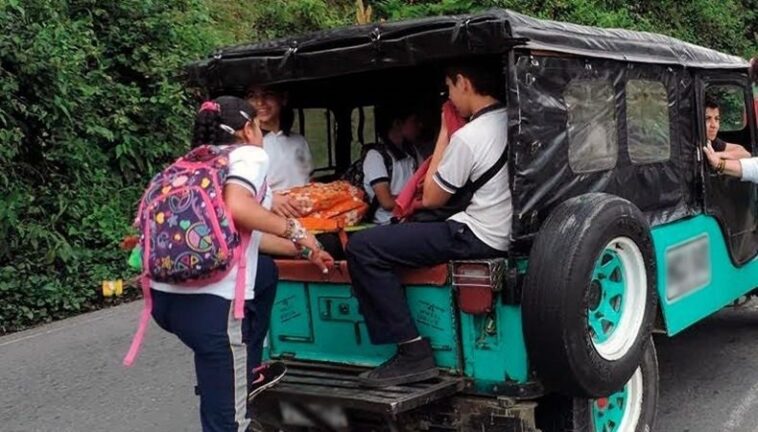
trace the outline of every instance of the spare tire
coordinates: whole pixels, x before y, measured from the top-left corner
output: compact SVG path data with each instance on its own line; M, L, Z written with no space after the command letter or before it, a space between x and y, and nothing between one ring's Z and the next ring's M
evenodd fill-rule
M543 224L530 251L527 274L522 299L524 333L530 360L538 376L546 387L572 397L602 397L621 387L628 381L639 365L651 335L657 304L655 256L649 227L641 211L627 200L609 194L593 193L570 199L556 207Z

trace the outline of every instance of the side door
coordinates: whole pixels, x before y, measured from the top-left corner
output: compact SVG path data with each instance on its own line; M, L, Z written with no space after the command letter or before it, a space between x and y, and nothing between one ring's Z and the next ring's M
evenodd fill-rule
M719 222L733 262L738 267L758 256L758 189L756 185L731 177L719 175L704 162L703 166L704 190L704 207L706 213L715 217ZM700 117L698 125L699 144L704 145L706 141L705 128L705 98L715 99L720 107L721 126L717 136L728 143L739 144L754 155L758 154L758 145L756 145L756 125L753 90L744 73L709 71L700 76L697 112Z

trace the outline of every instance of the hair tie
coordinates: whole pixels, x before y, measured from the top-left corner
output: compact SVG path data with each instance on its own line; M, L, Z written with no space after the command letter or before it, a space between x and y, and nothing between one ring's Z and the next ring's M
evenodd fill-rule
M211 101L204 101L199 110L199 112L208 111L216 112L220 112L220 106L217 102Z

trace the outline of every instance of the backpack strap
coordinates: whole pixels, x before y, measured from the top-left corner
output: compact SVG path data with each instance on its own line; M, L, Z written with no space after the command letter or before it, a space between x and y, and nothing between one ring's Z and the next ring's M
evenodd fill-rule
M241 233L240 253L238 259L238 269L235 284L234 307L234 318L240 320L244 318L245 289L247 280L247 252L252 235L252 233ZM266 179L256 195L256 199L261 205L265 198L268 187Z
M142 252L142 266L143 272L138 279L142 289L144 302L137 330L134 336L130 347L123 361L124 366L128 367L132 366L139 353L150 321L152 309L152 300L150 284L150 279L148 271L148 262L150 254L150 242L145 242L146 248Z
M139 354L141 347L143 341L150 321L152 309L152 300L150 286L150 280L146 273L143 273L138 279L142 288L144 303L139 322L137 332L136 332L129 349L123 361L123 365L127 367L131 367Z
M506 144L503 152L499 158L492 167L491 167L480 177L475 181L471 182L471 194L475 193L498 173L499 173L506 163L508 159L508 145Z
M385 143L375 144L374 148L382 157L390 182L391 184L393 172L393 160L389 150Z

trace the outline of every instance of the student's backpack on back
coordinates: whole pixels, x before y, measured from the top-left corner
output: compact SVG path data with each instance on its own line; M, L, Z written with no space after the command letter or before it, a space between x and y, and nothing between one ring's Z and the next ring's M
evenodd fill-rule
M139 244L142 252L142 270L141 281L145 302L139 328L124 362L127 366L132 364L138 353L151 313L150 281L168 283L186 287L188 291L223 279L234 266L238 264L238 274L235 286L234 311L235 318L242 319L244 314L246 252L249 241L249 234L242 235L236 228L223 199L223 188L229 169L229 155L236 147L200 146L180 158L152 179L140 202L135 225L141 232ZM265 183L257 197L259 202L265 194Z
M388 178L392 180L393 170L393 161L388 148L384 143L365 144L362 148L361 157L356 161L347 169L342 178L361 190L364 190L364 180L365 176L363 166L366 156L370 150L376 150L381 155L388 174ZM365 214L364 219L369 222L373 221L374 216L379 206L378 198L374 195L373 199L369 203L369 208Z

